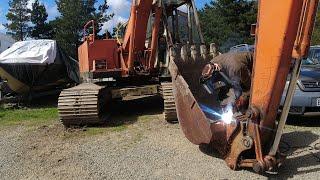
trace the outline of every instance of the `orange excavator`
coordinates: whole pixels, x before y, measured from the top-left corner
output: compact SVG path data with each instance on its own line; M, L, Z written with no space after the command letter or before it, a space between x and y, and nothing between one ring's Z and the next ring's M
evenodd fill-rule
M101 124L106 120L104 114L112 108L111 99L124 97L128 95L153 95L159 93L163 94L165 107L165 116L168 121L177 115L182 129L188 140L197 145L208 145L213 147L222 154L228 166L234 170L238 168L252 168L259 173L272 170L280 166L284 157L280 152L278 148L290 106L300 69L301 59L307 56L319 0L259 0L259 8L258 19L254 33L256 37L250 104L245 113L235 112L230 112L223 114L214 94L208 93L199 81L203 67L217 54L213 44L208 52L201 32L201 28L194 0L132 0L131 14L122 43L114 39L96 40L94 31L91 35L85 37L85 41L79 48L80 71L84 83L70 89L64 90L59 97L59 116L65 126ZM285 103L280 120L276 120L282 94L285 88L286 80L289 74L291 78ZM177 9L182 5L187 5L187 14ZM161 55L161 47L165 43L167 51ZM294 59L294 69L290 72L292 59ZM95 26L93 21L85 26ZM183 21L188 24L182 26Z
M168 16L170 16L172 24L177 23L178 12L177 8L182 5L191 2L176 0L177 1L147 0L132 0L131 13L123 40L115 39L96 39L95 22L91 21L86 24L84 28L84 35L90 29L92 29L92 33L84 37L85 41L78 49L81 79L83 83L75 87L63 91L60 95L58 105L60 119L65 126L78 126L102 124L108 121L108 117L112 108L112 100L135 96L146 96L162 94L164 99L164 116L167 121L175 121L177 118L172 90L171 78L168 70L169 60L166 55L166 39L170 34L168 27ZM161 52L159 46L163 47Z

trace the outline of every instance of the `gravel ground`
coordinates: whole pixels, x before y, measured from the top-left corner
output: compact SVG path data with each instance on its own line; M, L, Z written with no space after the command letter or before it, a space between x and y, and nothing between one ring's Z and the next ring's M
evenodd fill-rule
M320 160L316 158L320 155L320 151L306 146L314 145L319 142L320 127L306 127L303 122L299 127L294 125L288 126L284 138L285 142L284 146L290 145L290 155L278 175L263 176L255 174L249 170L231 171L226 165L222 159L216 158L214 154L208 155L201 152L198 147L192 144L185 139L178 125L170 125L164 122L159 105L160 101L151 98L143 101L135 101L123 106L124 111L114 116L114 118L126 124L123 128L112 127L102 128L96 134L80 131L67 132L58 122L46 126L36 127L27 127L19 126L7 128L0 128L0 179L286 179L290 178L297 179L317 179L320 174ZM320 126L320 123L312 122L313 126ZM144 107L151 107L147 110L141 109Z

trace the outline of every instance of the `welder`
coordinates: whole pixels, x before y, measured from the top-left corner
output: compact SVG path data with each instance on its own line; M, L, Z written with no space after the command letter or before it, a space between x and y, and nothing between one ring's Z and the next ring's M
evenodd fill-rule
M202 76L201 81L203 84L207 84L206 88L213 93L217 93L221 106L224 107L230 105L239 109L237 110L241 111L240 108L245 109L249 102L249 98L251 85L251 77L253 65L253 52L230 52L228 53L222 54L212 59L209 64L206 65L202 72Z

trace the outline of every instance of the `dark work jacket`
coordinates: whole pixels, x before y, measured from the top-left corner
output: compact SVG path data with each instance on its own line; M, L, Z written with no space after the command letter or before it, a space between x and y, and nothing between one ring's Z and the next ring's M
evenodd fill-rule
M214 58L211 62L211 63L215 63L219 64L222 69L222 73L223 71L230 79L233 83L233 88L236 90L240 91L240 92L236 94L237 98L241 95L243 91L245 92L250 90L251 86L251 78L253 63L253 53L251 52L234 52L230 53L226 53L218 56Z

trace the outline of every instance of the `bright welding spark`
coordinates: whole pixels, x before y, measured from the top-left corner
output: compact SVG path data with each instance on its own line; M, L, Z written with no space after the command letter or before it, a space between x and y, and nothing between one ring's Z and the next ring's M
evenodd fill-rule
M223 122L227 124L230 124L234 121L232 109L228 109L228 111L223 114L222 115L221 117Z
M234 118L233 115L232 107L230 106L227 107L227 111L224 113L222 115L215 111L213 109L208 107L204 105L200 105L201 109L205 112L218 117L221 118L222 121L226 124L230 124L236 120Z
M235 121L234 117L232 116L234 115L233 112L232 107L233 106L229 105L226 107L226 111L223 113L221 117L223 122L227 124L230 124Z

